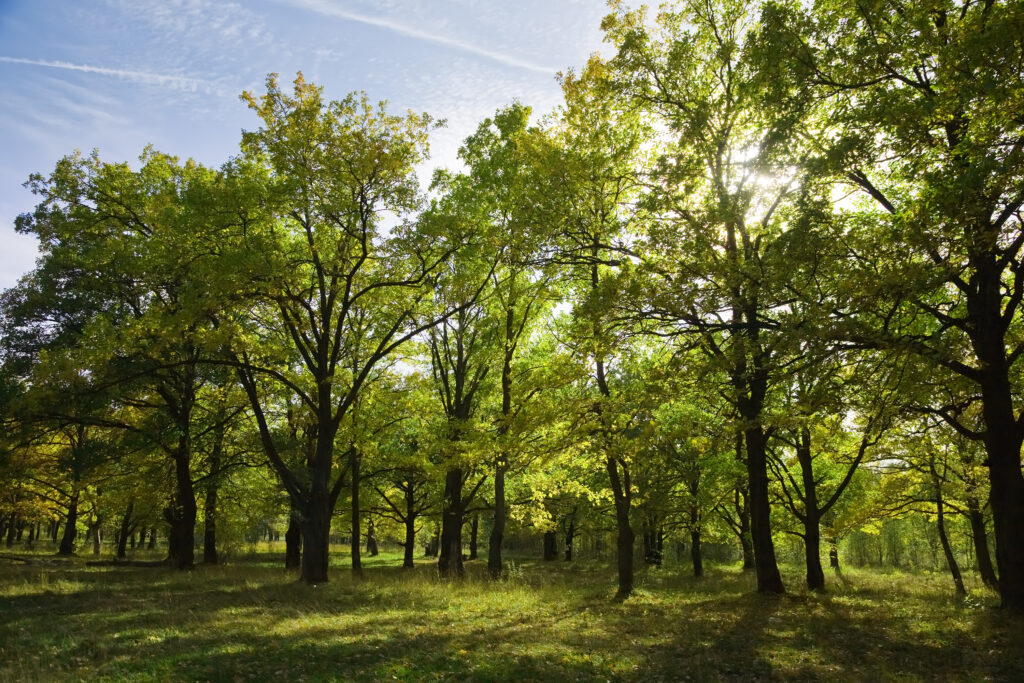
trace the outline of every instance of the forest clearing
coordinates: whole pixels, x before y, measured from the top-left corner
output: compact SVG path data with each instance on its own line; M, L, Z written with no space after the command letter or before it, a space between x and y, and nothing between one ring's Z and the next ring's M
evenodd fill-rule
M501 89L502 105L459 125L447 166L430 158L448 123L434 113L268 70L230 94L247 123L211 164L145 145L133 163L71 150L23 184L35 205L14 218L14 230L37 249L36 264L0 297L0 676L13 679L806 680L1024 680L1024 3L1013 0L679 1L657 9L611 0L594 28L606 48L561 71L320 2L305 10L545 77L558 88L543 112ZM3 69L44 68L139 82L139 72L0 55ZM148 76L143 82L219 98L227 88L199 79ZM311 75L331 56L317 51Z
M524 559L513 576L494 584L480 563L469 563L465 581L440 580L431 564L403 571L400 554L383 554L367 562L363 580L339 570L329 584L308 587L281 570L279 553L248 556L230 566L202 567L186 575L168 568L13 567L0 561L0 680L321 680L680 681L684 680L1017 681L1024 679L1024 628L994 606L996 597L978 584L964 599L952 596L943 576L847 569L826 594L801 591L767 598L752 591L754 577L735 566L713 566L701 580L675 566L642 572L634 595L621 604L610 601L615 569L602 562L550 563ZM798 584L798 568L783 566L783 577Z

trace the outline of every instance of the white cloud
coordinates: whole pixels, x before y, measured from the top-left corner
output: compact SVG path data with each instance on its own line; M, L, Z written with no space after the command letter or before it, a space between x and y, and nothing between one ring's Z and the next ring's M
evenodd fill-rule
M4 56L0 56L0 62L69 70L97 74L114 77L123 80L177 90L192 92L199 90L221 94L213 83L200 79L177 75L162 74L143 71L119 69L72 63L58 60L41 60Z
M280 0L288 4L325 15L386 29L400 35L437 44L488 59L508 66L546 74L553 74L557 69L553 67L539 64L507 54L479 46L460 39L434 33L383 16L372 16L351 11L326 0Z

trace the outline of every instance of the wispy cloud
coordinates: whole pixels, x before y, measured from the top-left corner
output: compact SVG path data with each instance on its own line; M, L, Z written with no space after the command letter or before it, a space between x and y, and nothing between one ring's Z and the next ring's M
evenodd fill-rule
M60 69L103 75L118 78L122 80L178 90L194 92L200 90L211 92L219 92L215 85L205 80L183 76L162 74L143 71L119 69L73 63L62 61L41 60L4 56L0 56L0 62Z
M517 57L478 46L459 39L433 33L384 17L368 15L351 11L326 0L280 0L287 4L319 13L323 15L382 28L404 36L444 46L491 60L509 66L546 74L554 74L558 69L524 60Z

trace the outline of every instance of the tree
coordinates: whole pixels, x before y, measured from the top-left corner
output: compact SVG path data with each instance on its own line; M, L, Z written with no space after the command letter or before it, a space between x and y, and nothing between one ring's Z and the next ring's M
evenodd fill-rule
M329 521L345 479L335 473L335 443L339 428L350 415L377 366L404 343L438 322L423 316L423 302L431 295L429 281L454 248L444 235L430 235L404 222L385 232L386 216L403 216L419 207L420 197L413 168L425 155L430 119L425 115L392 116L359 94L325 103L321 90L298 75L292 96L282 92L274 75L267 78L267 93L260 97L247 93L242 96L264 123L260 130L243 133L244 160L233 169L242 206L261 205L247 214L235 234L233 248L221 262L226 292L246 292L221 319L230 348L230 359L247 394L267 457L280 477L298 515L303 538L302 579L311 584L327 581ZM280 409L279 400L306 414L313 446L307 460L299 464L286 462L274 434L272 409ZM276 364L282 353L295 360L285 367Z
M790 116L783 116L758 83L749 47L757 27L754 7L742 2L693 1L660 12L656 28L649 28L644 11L625 11L618 2L602 26L618 51L610 63L615 89L659 121L667 133L645 197L653 216L641 277L635 279L627 307L653 334L679 337L684 345L695 342L729 378L729 393L743 437L752 535L759 592L783 593L771 532L766 405L793 343L792 293L786 285L794 269L785 234L788 225L781 209L798 180L788 167Z
M199 392L209 379L199 364L207 355L202 343L209 329L210 300L202 257L214 248L220 226L215 217L217 174L191 161L181 165L176 158L146 148L136 172L126 164L103 163L96 154L86 159L77 154L60 160L51 176L33 175L28 185L42 200L33 213L18 217L17 230L38 236L43 253L32 312L46 328L48 311L58 310L61 327L55 339L66 342L51 350L56 365L65 373L81 373L80 394L116 390L115 404L122 408L106 415L62 415L67 420L124 430L142 436L174 463L174 489L166 515L171 531L171 555L180 569L194 566L193 538L197 510L192 470L194 412ZM66 288L76 290L67 313L65 303L52 295ZM21 326L30 335L34 325Z
M548 143L542 130L529 126L530 108L515 102L482 122L475 133L465 140L459 155L468 168L466 173L450 180L449 190L460 212L473 216L487 236L487 243L499 256L491 275L488 305L499 326L500 400L501 405L496 432L497 441L493 469L494 512L488 552L488 570L494 578L503 572L501 549L507 517L506 478L511 465L513 423L539 388L526 386L516 368L521 351L521 343L531 330L531 324L544 312L545 301L554 273L548 260L552 239L551 195L544 184L543 153Z
M985 423L980 430L959 421L964 406L941 406L942 413L963 435L985 443L1003 605L1018 611L1024 610L1024 482L1020 464L1024 425L1018 378L1022 349L1020 307L1024 294L1023 232L1020 208L1024 203L1024 124L1019 115L1024 74L1019 58L1024 9L1016 2L942 2L913 6L894 2L860 3L824 0L809 8L768 4L764 21L775 80L801 86L827 122L813 138L819 172L861 193L866 201L837 208L828 239L842 243L847 257L838 275L850 285L850 295L839 302L834 318L838 334L867 343L909 349L923 362L970 382Z
M564 267L564 276L574 307L573 351L590 365L592 374L587 387L596 394L591 405L593 435L590 442L600 453L612 490L617 530L618 600L626 599L633 591L633 544L636 537L630 521L632 491L629 471L628 452L616 446L615 417L608 412L614 400L606 371L622 329L610 315L624 257L630 253L627 234L638 230L642 219L632 204L640 190L640 169L646 130L636 112L623 108L607 82L607 65L594 57L579 76L569 73L561 78L566 103L555 136L555 147L548 160L551 187L561 205L562 220L559 224L555 260Z

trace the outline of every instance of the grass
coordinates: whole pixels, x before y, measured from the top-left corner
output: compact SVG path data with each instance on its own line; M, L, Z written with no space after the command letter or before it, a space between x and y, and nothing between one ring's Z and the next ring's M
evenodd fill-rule
M478 562L470 563L466 581L440 581L429 565L405 572L394 555L373 559L360 581L338 566L329 585L305 586L261 556L222 567L201 567L187 574L168 569L0 564L0 680L478 680L535 681L564 680L898 680L1024 680L1024 624L993 608L994 596L978 591L962 601L954 598L947 578L849 571L822 596L801 591L797 568L785 575L791 594L776 599L753 594L753 578L730 568L716 568L700 581L668 568L640 573L637 593L623 604L613 603L614 573L604 564L521 562L508 582L489 582Z

